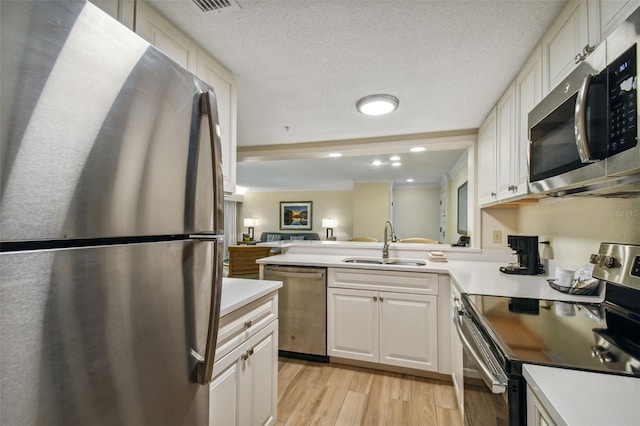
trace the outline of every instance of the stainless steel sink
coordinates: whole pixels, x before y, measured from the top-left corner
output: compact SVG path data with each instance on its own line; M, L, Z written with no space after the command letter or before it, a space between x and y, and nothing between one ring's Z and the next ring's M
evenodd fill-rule
M392 265L424 266L426 265L426 261L411 259L393 259L371 258L346 258L342 261L346 263L365 264Z

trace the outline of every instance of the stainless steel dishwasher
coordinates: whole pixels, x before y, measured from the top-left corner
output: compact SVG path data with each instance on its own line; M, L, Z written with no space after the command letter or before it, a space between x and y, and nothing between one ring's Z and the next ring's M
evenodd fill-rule
M279 292L279 355L327 362L326 291L326 268L289 266L264 266L264 279L282 281L283 285Z

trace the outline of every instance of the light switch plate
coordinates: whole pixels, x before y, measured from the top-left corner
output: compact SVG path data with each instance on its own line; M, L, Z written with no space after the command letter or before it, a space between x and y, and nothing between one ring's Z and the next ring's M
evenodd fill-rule
M494 230L492 236L493 237L492 239L494 244L500 244L502 241L502 234L501 230Z

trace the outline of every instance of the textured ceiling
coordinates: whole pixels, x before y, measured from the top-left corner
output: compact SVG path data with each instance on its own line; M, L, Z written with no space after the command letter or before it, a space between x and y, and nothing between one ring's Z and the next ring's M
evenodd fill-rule
M352 0L334 1L310 0L237 0L241 10L224 13L202 13L188 0L151 0L151 4L193 38L235 75L238 89L238 146L244 148L252 146L401 135L477 128L529 55L563 5L564 1L509 1ZM389 93L401 99L399 109L385 117L367 117L356 112L355 103L359 98L376 93ZM239 166L238 181L242 184L243 176L251 171Z

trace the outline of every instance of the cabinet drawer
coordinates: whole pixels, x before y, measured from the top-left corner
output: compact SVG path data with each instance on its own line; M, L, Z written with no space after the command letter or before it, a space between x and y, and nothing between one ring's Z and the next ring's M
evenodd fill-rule
M216 353L215 358L219 359L228 353L233 349L255 334L264 327L278 317L278 298L277 291L265 296L222 317L220 320L217 343Z
M329 268L328 273L328 282L329 287L351 288L356 289L383 291L389 291L410 293L438 295L438 275L431 273L386 271L382 270L348 269L346 268Z

